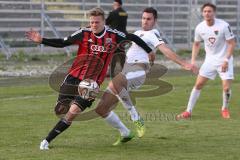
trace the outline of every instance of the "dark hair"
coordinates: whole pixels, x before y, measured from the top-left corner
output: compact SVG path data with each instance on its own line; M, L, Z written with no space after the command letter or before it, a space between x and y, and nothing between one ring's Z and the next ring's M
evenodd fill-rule
M148 7L144 9L143 12L152 13L154 17L154 19L157 19L158 18L157 14L157 10L152 7Z
M120 4L121 6L122 4L122 0L113 0L116 2Z
M104 12L101 8L97 7L92 9L89 11L89 16L102 16L104 20L105 18Z
M203 6L201 7L201 11L203 11L205 7L211 7L214 11L215 12L217 8L216 5L215 5L211 3L207 3L203 4Z

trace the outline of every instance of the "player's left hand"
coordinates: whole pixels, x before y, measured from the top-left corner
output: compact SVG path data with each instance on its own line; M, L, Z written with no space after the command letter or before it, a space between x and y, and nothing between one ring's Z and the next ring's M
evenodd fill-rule
M153 66L155 59L155 53L153 52L151 52L148 54L150 65Z
M228 69L228 62L224 61L224 63L222 65L222 72L226 72Z
M36 43L40 43L39 44L42 42L42 38L39 32L31 28L30 30L25 32L25 37L30 40Z

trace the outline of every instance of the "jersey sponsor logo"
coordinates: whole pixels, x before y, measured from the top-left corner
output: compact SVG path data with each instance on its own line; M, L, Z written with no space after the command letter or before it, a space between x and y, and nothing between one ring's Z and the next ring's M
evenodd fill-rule
M104 46L95 45L91 45L91 50L94 52L107 52L107 51L104 47Z
M87 41L83 41L82 45L84 46L82 47L88 48L89 43L91 46L89 47L90 51L94 54L98 54L98 52L105 52L109 53L113 52L118 48L118 44L117 44L113 42L110 43L110 39L109 38L109 43L106 43L106 40L104 46L99 45L91 43Z
M216 38L214 37L209 37L208 40L211 44L214 44L216 40Z

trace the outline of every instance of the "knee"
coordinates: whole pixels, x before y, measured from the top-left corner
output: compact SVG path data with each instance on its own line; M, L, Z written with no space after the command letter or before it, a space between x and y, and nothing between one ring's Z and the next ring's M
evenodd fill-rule
M122 88L126 88L127 84L127 80L126 79L123 75L119 74L109 83L108 87L112 90L114 94L118 94L122 89Z
M72 104L69 110L65 116L66 117L64 117L66 121L71 122L75 119L75 117L81 113L81 109L77 106L78 105Z
M57 103L54 110L55 114L58 116L62 114L66 114L68 112L69 108L69 106L65 105L61 104L63 103L58 102Z
M103 117L104 114L103 111L98 108L96 108L95 111L99 116Z
M117 90L115 84L111 81L110 81L107 88L107 92L112 94L115 95L117 94Z
M75 118L74 114L70 113L72 112L67 112L67 113L63 118L67 123L71 123L74 119Z
M105 118L108 114L109 110L108 112L107 107L105 107L104 102L101 100L98 104L95 110L96 113L103 118Z
M231 90L230 89L229 86L224 86L223 89L224 92L227 93Z
M204 84L202 83L198 83L196 84L195 85L195 89L200 90L203 88Z

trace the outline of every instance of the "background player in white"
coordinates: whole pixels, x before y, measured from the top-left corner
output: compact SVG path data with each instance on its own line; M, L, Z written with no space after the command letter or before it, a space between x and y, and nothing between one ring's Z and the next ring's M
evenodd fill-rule
M102 112L99 114L108 114L114 105L120 100L125 108L128 110L135 125L136 125L138 137L143 137L145 130L143 120L138 113L130 98L129 93L130 90L139 88L144 82L149 68L149 60L152 61L156 58L154 54L148 54L134 43L133 43L127 52L127 59L122 72L117 75L109 84L107 90L105 91L103 96L98 104L96 111L97 113ZM158 49L169 59L175 62L180 65L187 70L192 70L196 68L195 66L184 61L179 58L172 50L168 48L160 36L159 32L155 29L153 29L157 20L157 12L154 8L150 7L151 8L147 8L143 11L142 18L142 30L137 30L134 34L140 37L150 48L154 49ZM121 143L121 136L119 140L115 144Z
M204 43L206 54L205 60L203 64L200 69L195 85L192 90L188 103L186 111L177 116L178 119L185 118L189 118L191 115L194 106L200 94L200 92L203 87L209 79L214 80L218 73L222 80L223 96L223 103L221 113L223 118L230 118L230 114L228 109L229 101L231 94L231 88L230 90L231 83L234 78L233 71L233 57L232 55L236 44L235 41L234 35L228 23L220 19L215 18L216 10L216 6L210 3L207 3L202 6L201 10L204 21L197 25L195 32L195 38L192 49L192 64L195 64L195 60L199 52L200 48L200 42L203 41Z

